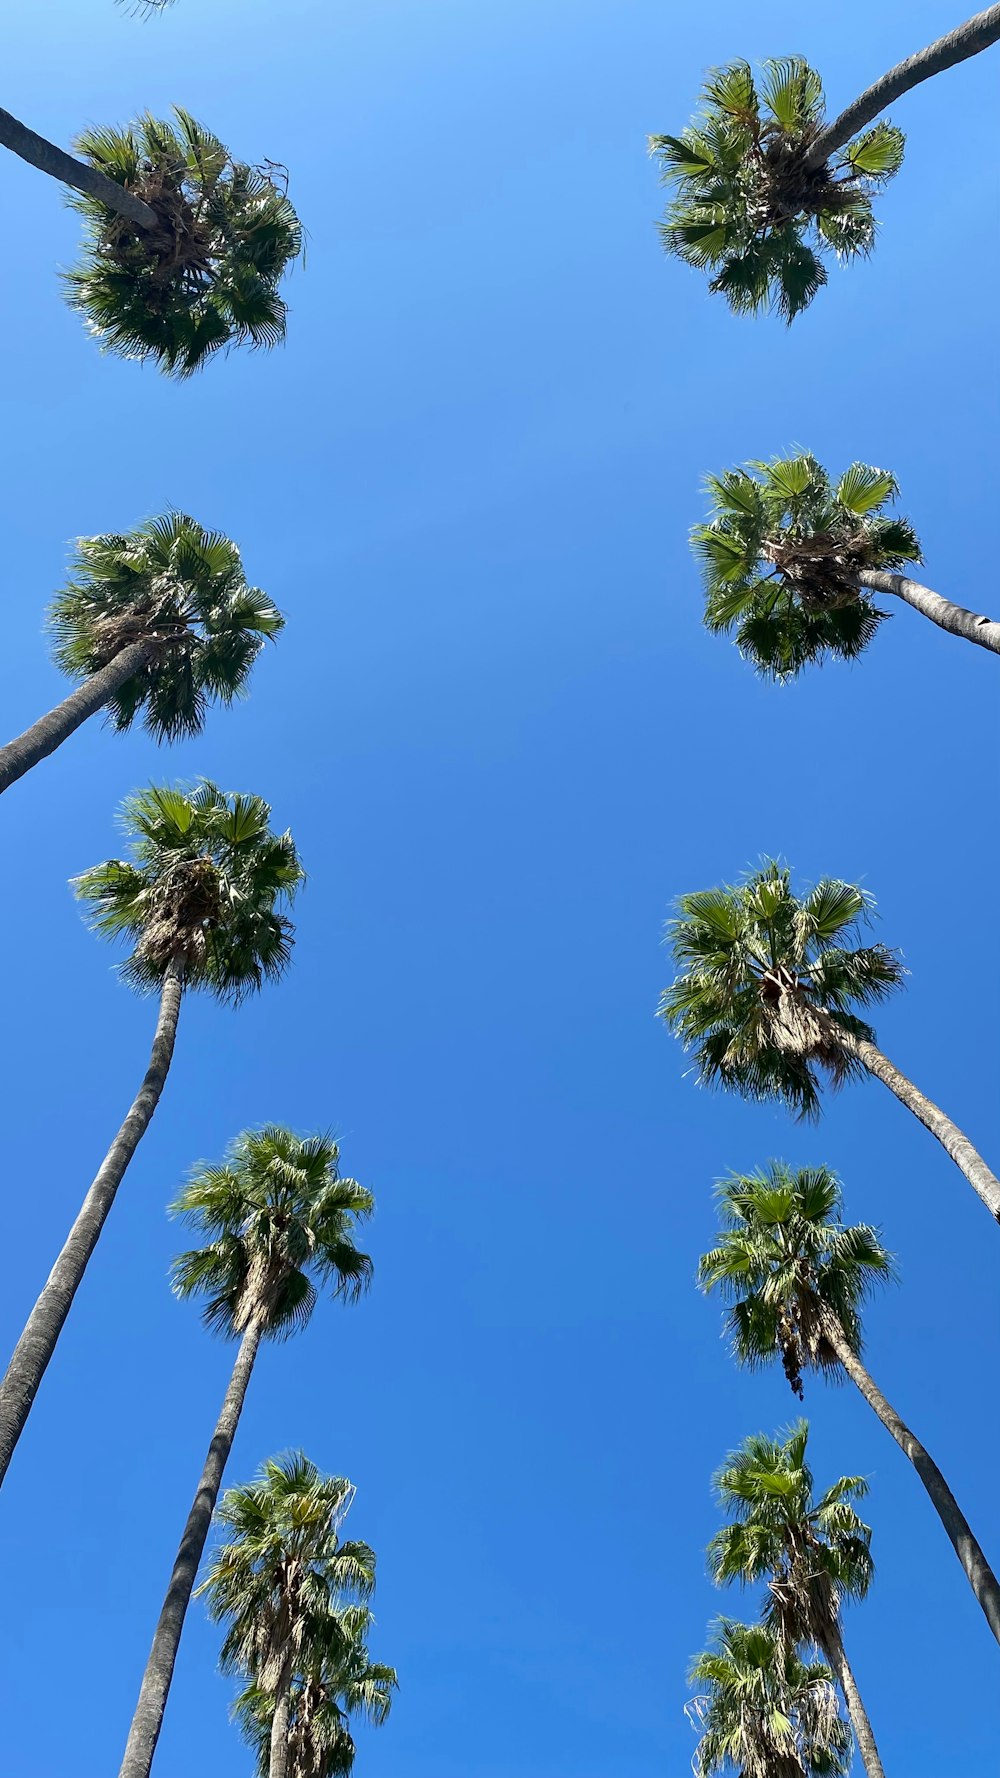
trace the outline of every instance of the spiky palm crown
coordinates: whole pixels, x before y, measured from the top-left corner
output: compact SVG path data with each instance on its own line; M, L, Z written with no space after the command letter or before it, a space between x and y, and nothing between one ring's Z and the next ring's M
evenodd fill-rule
M875 1287L893 1278L893 1261L871 1225L843 1225L840 1182L831 1170L823 1166L795 1170L778 1161L755 1173L731 1176L718 1184L716 1194L723 1226L712 1249L699 1261L699 1282L707 1293L717 1289L728 1305L726 1323L738 1361L753 1370L780 1358L792 1391L802 1399L802 1371L810 1368L838 1381L844 1372L824 1330L824 1310L833 1313L854 1353L862 1351L861 1309Z
M679 137L663 135L650 138L665 181L676 188L660 230L666 249L690 265L711 272L710 290L723 294L733 311L750 314L773 308L789 322L810 303L828 277L824 259L831 251L841 262L871 252L876 234L872 195L898 171L903 159L904 136L890 123L879 121L814 170L807 162L824 124L824 95L819 75L800 57L765 60L757 81L749 64L740 60L713 72L704 85L700 112Z
M247 585L238 547L222 534L206 530L186 514L172 513L146 522L132 532L79 539L69 583L54 598L48 618L56 663L70 676L81 681L105 666L123 649L138 641L155 644L155 653L108 699L108 717L119 731L128 729L141 710L144 727L160 742L200 733L210 700L227 704L245 694L253 665L266 640L275 638L283 628L283 616L260 589Z
M717 1497L729 1520L712 1538L708 1552L710 1571L716 1583L767 1584L764 1624L791 1646L822 1646L844 1598L861 1600L867 1593L874 1573L870 1549L870 1530L851 1504L868 1494L867 1481L861 1476L842 1476L816 1501L813 1497L813 1478L807 1463L808 1424L802 1420L781 1438L753 1435L729 1455L713 1480Z
M857 577L866 569L897 571L922 560L919 538L908 521L885 512L898 495L896 479L888 472L856 461L835 484L813 456L802 453L790 458L759 462L706 479L711 502L710 519L692 531L692 546L700 564L705 591L705 624L713 633L734 633L738 648L765 676L780 680L794 677L807 665L831 657L853 660L870 644L884 616Z
M74 878L75 893L84 902L90 927L105 938L132 941L133 948L122 966L123 977L140 991L158 988L170 963L181 967L186 987L203 988L232 1005L281 977L290 960L294 928L283 908L290 904L304 876L291 835L271 832L269 805L259 797L225 793L206 780L195 789L154 787L134 793L122 804L121 823L131 842L131 860L111 859Z
M358 1714L377 1727L388 1719L398 1679L394 1668L370 1660L365 1638L373 1620L366 1606L352 1606L338 1610L311 1633L289 1691L288 1778L330 1778L352 1771L356 1751L349 1721ZM258 1778L268 1778L274 1697L252 1683L238 1697L233 1712L248 1743L256 1753Z
M335 1297L354 1301L370 1283L373 1262L354 1243L355 1226L373 1212L373 1197L359 1182L339 1175L339 1147L329 1135L302 1139L286 1128L270 1126L241 1133L231 1146L222 1164L198 1166L172 1209L194 1226L206 1244L178 1256L172 1272L174 1290L181 1299L204 1297L203 1319L209 1327L228 1336L241 1332L253 1314L263 1311L268 1337L286 1337L306 1324L317 1301L317 1286L327 1286Z
M288 196L267 170L235 161L221 141L178 106L171 122L146 114L124 129L94 129L84 132L74 145L87 162L146 202L157 213L158 229L146 232L86 195L74 193L69 200L85 218L83 261L67 275L67 298L105 347L128 358L156 361L165 372L184 377L198 369L218 350L233 343L272 347L285 337L286 307L277 290L286 268L302 251L302 230Z
M721 1618L715 1626L712 1645L692 1661L688 1682L706 1689L686 1708L702 1732L692 1766L697 1778L728 1774L733 1778L845 1778L850 1769L851 1734L841 1717L830 1670L823 1662L807 1661L765 1626Z
M696 1058L700 1079L756 1101L780 1100L799 1117L818 1116L822 1076L836 1085L864 1069L862 1063L839 1045L839 1033L872 1040L874 1033L854 1010L880 1002L902 982L904 971L899 959L883 945L856 945L861 923L874 913L872 899L857 886L826 878L800 897L793 892L789 869L770 859L740 883L681 896L667 936L679 972L660 1000L660 1015ZM801 1040L788 1028L797 1016L810 1021L822 1028Z
M214 1550L203 1586L212 1618L228 1623L221 1656L223 1670L240 1674L273 1698L281 1678L290 1683L319 1641L346 1661L350 1657L352 1620L344 1618L345 1607L365 1607L375 1586L375 1555L365 1543L339 1540L339 1528L353 1498L353 1487L343 1478L325 1476L300 1452L265 1461L254 1484L227 1490L216 1517L223 1540Z

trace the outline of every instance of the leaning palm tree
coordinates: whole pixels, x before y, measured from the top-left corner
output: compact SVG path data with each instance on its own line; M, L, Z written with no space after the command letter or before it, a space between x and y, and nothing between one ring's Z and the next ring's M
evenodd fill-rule
M354 1225L373 1210L372 1195L353 1179L340 1177L338 1145L328 1136L301 1139L285 1128L271 1126L239 1135L221 1165L198 1167L173 1208L206 1238L206 1244L180 1256L174 1267L174 1287L180 1298L205 1297L204 1319L209 1329L240 1340L230 1381L180 1543L153 1640L121 1768L121 1778L149 1778L189 1601L261 1340L288 1337L308 1322L322 1286L344 1301L355 1301L371 1281L371 1260L354 1243Z
M710 1569L717 1584L766 1582L768 1593L764 1622L788 1650L808 1645L819 1649L837 1677L868 1778L885 1778L873 1732L845 1652L840 1625L841 1601L866 1597L873 1574L869 1530L851 1505L868 1492L862 1477L841 1477L817 1500L813 1500L813 1479L806 1460L808 1425L803 1421L778 1440L754 1434L730 1455L714 1479L717 1496L730 1519L709 1544Z
M821 1076L837 1085L866 1071L881 1081L940 1142L995 1217L1000 1220L1000 1183L964 1133L877 1048L874 1031L856 1012L881 1001L900 986L905 972L897 956L884 946L858 944L860 922L874 911L871 898L855 885L827 878L801 897L794 895L788 869L769 859L740 883L682 896L668 935L679 974L661 998L660 1014L697 1058L700 1079L758 1101L781 1100L800 1118L819 1115Z
M733 1778L846 1778L850 1768L851 1735L840 1714L830 1668L819 1661L806 1661L776 1633L762 1624L746 1624L722 1617L715 1626L712 1645L696 1657L689 1670L689 1683L704 1689L686 1707L688 1717L702 1731L692 1765L697 1778L729 1774Z
M132 359L155 361L166 373L188 376L226 345L274 346L285 337L286 307L277 290L282 277L302 248L302 230L286 192L283 171L272 162L258 168L234 159L221 141L178 106L171 122L144 115L123 129L89 129L76 140L77 160L0 110L0 143L69 187L85 222L83 259L67 276L67 297L105 348Z
M235 1004L282 975L290 959L293 928L282 908L291 901L304 875L290 834L271 833L269 806L258 797L227 794L206 781L193 791L155 787L134 794L123 803L122 822L132 843L132 861L113 859L82 873L74 886L100 936L131 941L132 948L120 971L131 987L158 995L159 1009L149 1065L140 1088L97 1173L45 1285L32 1310L0 1386L0 1484L123 1177L159 1102L172 1058L182 997L187 990L205 990L224 1003Z
M144 726L159 742L200 734L210 700L227 705L246 693L252 667L266 640L275 638L283 628L284 618L261 589L247 585L238 547L221 533L208 531L184 514L172 513L143 524L131 533L83 538L78 543L70 580L54 599L49 615L56 664L79 685L68 697L0 750L0 793L55 750L101 708L118 731L127 730L141 713Z
M371 1661L365 1639L372 1620L368 1607L357 1605L334 1610L313 1631L299 1671L291 1682L287 1739L287 1778L331 1778L352 1772L356 1750L350 1724L357 1714L374 1726L383 1726L389 1715L397 1679L394 1668ZM253 1683L238 1697L234 1713L246 1739L256 1755L258 1778L270 1778L274 1700Z
M738 648L766 676L785 681L824 657L854 660L869 644L887 613L877 608L873 594L896 596L945 630L993 652L1000 652L1000 624L957 605L901 572L908 564L922 561L919 539L909 522L885 511L898 495L896 479L888 472L856 461L835 484L812 455L802 454L792 458L753 463L706 480L712 506L709 521L693 530L692 543L704 576L706 628L715 633L735 633Z
M862 1343L861 1311L874 1286L892 1279L894 1266L877 1230L869 1225L843 1225L840 1188L837 1176L824 1166L797 1170L775 1161L758 1173L728 1177L716 1189L723 1225L713 1249L700 1258L699 1279L707 1293L718 1288L728 1305L727 1324L738 1360L752 1369L780 1359L793 1393L803 1399L803 1372L810 1369L836 1381L848 1375L914 1466L942 1522L995 1637L1000 1641L1000 1584L937 1464L883 1395L861 1359Z
M307 1669L318 1644L339 1644L343 1660L350 1658L350 1635L337 1620L342 1606L367 1603L375 1586L375 1555L366 1544L340 1541L339 1528L354 1496L351 1484L342 1478L323 1476L301 1452L265 1462L254 1485L228 1490L218 1514L225 1541L215 1552L201 1590L207 1593L211 1616L228 1624L222 1651L223 1670L244 1674L270 1701L269 1778L288 1778L288 1750L294 1680Z
M872 197L898 171L903 159L904 135L879 115L900 96L932 76L982 51L1000 38L1000 4L993 5L889 71L828 123L820 75L799 56L767 60L756 79L749 63L739 60L711 73L703 89L701 111L680 136L651 136L650 149L659 158L664 180L676 190L661 228L665 248L689 264L710 273L710 290L723 294L734 311L752 314L771 307L790 322L827 282L826 257L832 252L840 262L871 253L876 234Z

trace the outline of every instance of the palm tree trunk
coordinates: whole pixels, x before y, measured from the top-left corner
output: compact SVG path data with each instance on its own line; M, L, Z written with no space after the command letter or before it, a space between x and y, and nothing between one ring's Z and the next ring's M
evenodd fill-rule
M882 113L894 100L929 78L977 54L1000 39L1000 4L994 4L893 68L867 89L821 132L809 153L807 165L815 169Z
M157 213L148 205L109 177L87 163L79 161L25 126L5 110L0 109L0 143L24 160L65 184L95 199L141 228L152 230L158 227Z
M958 606L932 590L900 574L874 570L863 570L857 576L859 584L874 591L899 597L943 629L990 651L1000 653L1000 622Z
M269 1766L269 1778L287 1778L288 1766L288 1747L290 1704L290 1678L284 1678L277 1692L271 1727Z
M868 1778L886 1778L869 1719L847 1658L838 1624L834 1622L825 1637L823 1651L838 1680L849 1715L857 1746Z
M106 705L115 692L147 664L156 650L156 643L148 640L130 644L65 699L21 734L0 749L0 794L59 746L86 720Z
M825 1306L822 1311L823 1332L844 1369L897 1443L913 1464L941 1520L996 1639L1000 1642L1000 1585L945 1479L930 1455L884 1397L863 1363L849 1344L839 1318Z
M185 1618L225 1470L239 1422L263 1329L262 1320L253 1318L243 1334L215 1430L181 1540L152 1643L118 1778L148 1778L161 1728Z
M965 1135L939 1107L925 1096L872 1042L837 1027L837 1042L889 1088L900 1101L939 1141L967 1179L996 1220L1000 1221L1000 1182Z
M172 1057L183 988L183 965L172 962L165 972L150 1060L142 1085L99 1170L48 1279L33 1308L0 1385L0 1481L1 1485L42 1379L125 1172L159 1102Z

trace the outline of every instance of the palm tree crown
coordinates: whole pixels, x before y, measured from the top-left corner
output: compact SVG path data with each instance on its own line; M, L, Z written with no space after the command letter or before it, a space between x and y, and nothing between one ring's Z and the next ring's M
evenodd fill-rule
M159 220L156 232L146 231L83 193L69 199L86 220L83 262L67 276L67 297L107 348L130 358L155 360L166 372L186 377L222 347L235 343L272 346L284 339L287 309L276 288L287 267L301 252L303 233L274 167L253 167L233 159L222 142L179 107L172 123L146 114L124 129L90 129L75 144L85 161L151 206Z
M382 1726L388 1718L398 1681L395 1669L370 1659L365 1639L373 1618L364 1604L338 1608L326 1622L325 1633L312 1634L298 1673L291 1683L288 1734L288 1778L331 1778L352 1771L356 1750L350 1727L351 1717L360 1715L374 1726ZM274 1699L253 1683L238 1698L233 1713L256 1756L258 1778L269 1778L271 1733L274 1710Z
M350 1627L337 1618L344 1606L366 1603L375 1586L375 1555L366 1543L339 1541L339 1527L353 1499L352 1485L342 1478L324 1476L301 1452L266 1461L252 1485L227 1490L217 1515L225 1540L214 1552L203 1587L213 1619L229 1621L222 1651L223 1669L252 1677L257 1687L273 1699L282 1685L289 1686L321 1638L329 1650L337 1639L345 1661L350 1655Z
M862 1350L861 1308L875 1285L893 1277L893 1260L870 1225L844 1226L841 1217L841 1189L836 1175L825 1166L795 1170L777 1161L766 1168L750 1175L734 1175L720 1183L716 1193L724 1224L714 1248L700 1258L699 1280L706 1291L719 1290L729 1305L727 1320L737 1358L752 1369L769 1363L779 1356L793 1393L803 1397L802 1370L810 1368L840 1380L844 1371L824 1331L824 1311L834 1315L854 1353Z
M701 1079L757 1100L780 1099L800 1117L818 1114L821 1069L836 1085L864 1066L841 1046L840 1033L871 1040L874 1033L852 1010L882 1000L901 983L904 972L899 960L886 947L851 944L874 904L859 887L827 878L800 898L793 893L789 871L776 861L766 861L741 883L682 896L668 936L679 974L661 998L660 1014L697 1058Z
M802 1420L781 1439L754 1435L728 1457L714 1479L716 1493L730 1520L710 1541L709 1560L713 1577L720 1585L736 1580L746 1585L765 1581L769 1590L764 1619L792 1647L805 1643L825 1648L835 1627L842 1598L864 1598L873 1578L869 1527L862 1522L851 1503L867 1495L867 1482L860 1476L841 1477L817 1500L813 1500L813 1478L806 1460L808 1425Z
M295 1331L309 1319L318 1296L316 1283L329 1285L336 1297L355 1300L371 1281L372 1261L354 1245L354 1225L372 1214L373 1196L355 1180L339 1176L339 1147L328 1135L301 1139L285 1128L270 1126L239 1135L221 1165L198 1167L172 1208L206 1236L207 1245L180 1255L173 1266L173 1286L179 1298L205 1297L203 1317L208 1326L229 1336L242 1332L253 1314L264 1315L264 1332L277 1338Z
M686 1709L702 1730L693 1765L696 1778L714 1778L718 1774L732 1774L736 1778L845 1778L850 1769L851 1735L841 1716L830 1669L820 1661L806 1662L768 1627L722 1618L715 1627L712 1646L693 1660L688 1681L704 1689Z
M823 258L832 251L841 261L870 253L877 233L871 198L901 167L905 138L893 125L881 120L857 136L829 160L812 165L809 154L824 128L824 96L820 76L800 57L766 60L757 81L747 62L740 60L713 72L703 88L701 111L680 137L661 135L650 138L665 180L677 188L660 229L666 249L692 266L711 272L710 290L723 294L734 312L752 313L773 307L789 322L808 305L828 277Z
M829 656L852 660L870 643L883 617L858 577L865 570L897 570L922 560L919 540L909 522L884 512L899 491L889 472L857 462L834 483L812 455L802 454L792 458L756 463L707 480L713 510L709 522L694 529L691 542L701 564L706 596L705 623L714 633L735 631L738 648L764 674L779 679L791 678L806 665Z
M144 725L159 741L200 733L210 698L228 704L245 692L252 667L266 639L279 635L285 619L262 591L247 584L237 546L219 533L207 531L187 515L173 513L144 523L130 534L101 536L79 540L71 579L55 598L48 615L56 662L69 676L82 681L108 664L122 649L138 641L153 645L147 663L111 696L107 706L115 728L125 731L142 710Z
M187 987L204 987L220 999L234 1004L281 975L290 960L293 927L281 906L291 901L304 876L291 835L270 832L270 806L259 797L225 793L206 780L194 791L157 786L132 794L122 805L122 824L132 843L132 861L112 859L75 878L76 893L87 905L90 923L101 936L135 941L122 969L126 979L139 989L157 988L169 966L180 967Z

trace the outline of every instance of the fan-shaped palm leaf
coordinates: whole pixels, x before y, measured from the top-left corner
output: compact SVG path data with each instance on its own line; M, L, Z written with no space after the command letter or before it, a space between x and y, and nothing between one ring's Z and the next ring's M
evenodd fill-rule
M845 1778L850 1768L851 1733L840 1716L830 1668L818 1661L806 1662L773 1631L760 1624L747 1625L723 1617L716 1626L712 1646L693 1660L688 1681L704 1689L686 1709L702 1731L693 1763L696 1778L730 1774L732 1778Z

